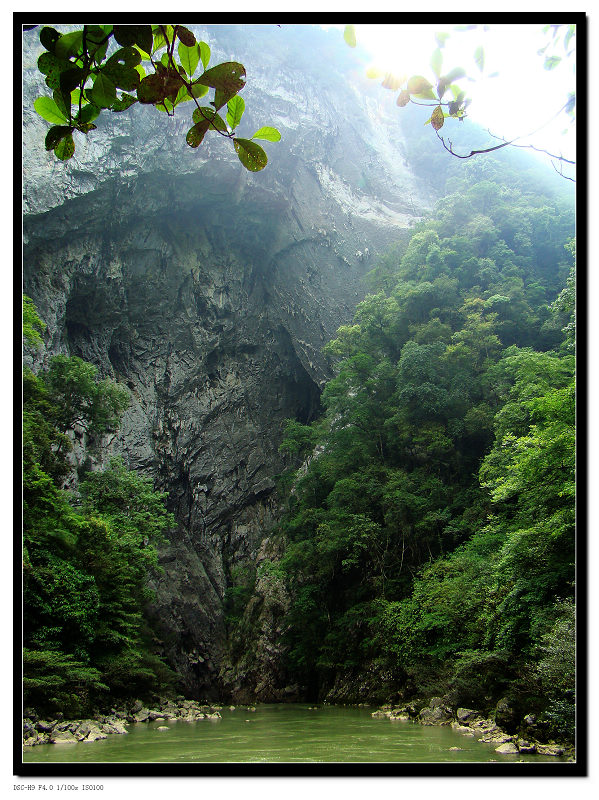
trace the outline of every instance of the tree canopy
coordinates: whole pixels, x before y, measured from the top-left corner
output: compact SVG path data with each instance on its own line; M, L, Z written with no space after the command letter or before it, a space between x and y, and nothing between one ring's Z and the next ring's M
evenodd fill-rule
M549 690L549 676L556 668L556 631L572 631L571 603L574 589L574 414L573 299L571 288L572 214L558 199L533 193L519 177L505 172L502 185L488 180L471 183L465 178L437 206L430 220L418 224L407 246L393 250L369 276L374 292L358 305L353 325L345 325L325 348L336 370L323 392L324 415L310 426L289 420L282 447L291 460L308 459L289 482L288 508L278 534L284 556L272 567L288 587L290 602L282 627L289 676L319 699L354 675L387 675L381 692L448 695L454 704L478 707L495 702L508 690L519 704L540 712L558 735L572 737L574 688L569 678ZM564 645L570 658L574 646L571 638Z

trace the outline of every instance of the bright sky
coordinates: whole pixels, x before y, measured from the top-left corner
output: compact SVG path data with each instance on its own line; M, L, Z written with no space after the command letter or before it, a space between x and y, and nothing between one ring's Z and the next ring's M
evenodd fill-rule
M491 25L485 32L480 25L475 31L455 32L450 25L358 25L356 29L358 47L369 53L374 64L395 74L423 75L433 81L430 59L436 45L434 33L439 32L451 33L443 49L442 75L454 67L462 67L474 81L463 79L458 82L472 100L467 116L496 135L508 138L532 133L550 120L566 101L568 92L575 89L574 56L563 59L555 69L548 71L543 68L544 56L536 54L551 38L542 33L542 25L518 24ZM567 157L574 157L575 133L568 116L561 114L558 118L528 139L522 141ZM478 45L483 45L485 56L484 71L480 71L474 60L474 52ZM566 55L562 45L553 50L548 49L546 54ZM563 129L569 129L568 134L562 135ZM497 71L497 77L488 77Z

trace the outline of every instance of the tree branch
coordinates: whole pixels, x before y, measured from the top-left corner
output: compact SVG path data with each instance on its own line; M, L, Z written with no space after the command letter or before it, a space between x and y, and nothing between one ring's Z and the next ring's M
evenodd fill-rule
M575 166L577 162L555 154L531 144L516 144L519 140L532 136L545 127L563 111L568 104L566 102L551 118L529 134L516 137L509 141L500 136L494 134L489 130L485 131L495 139L501 140L501 144L491 147L478 150L471 150L470 153L464 154L456 153L453 148L453 143L448 138L449 146L447 146L444 138L435 130L436 134L445 149L456 158L465 159L471 158L475 155L488 153L509 146L525 149L531 149L546 154L552 159ZM558 170L552 161L552 165L560 175L566 179L576 182L575 179L564 175L563 170Z

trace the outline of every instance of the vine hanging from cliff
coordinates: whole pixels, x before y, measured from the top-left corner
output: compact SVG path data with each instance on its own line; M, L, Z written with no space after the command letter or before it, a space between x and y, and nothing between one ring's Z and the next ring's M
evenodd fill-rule
M62 34L51 27L42 27L39 39L45 50L36 62L53 96L40 96L34 103L35 111L52 125L45 138L45 148L62 161L68 161L75 153L74 131L87 134L97 128L95 123L102 111L123 112L136 103L151 105L169 116L174 116L175 107L189 101L195 105L185 142L192 148L198 148L209 131L230 140L242 165L252 173L264 169L268 160L266 152L255 140L280 141L280 132L272 126L261 126L249 139L237 136L235 131L243 116L245 103L238 93L245 87L246 73L244 65L234 61L224 62L208 68L211 52L207 42L198 42L194 33L183 25L83 25L81 29ZM215 94L207 106L199 102L212 88ZM218 113L226 107L225 119ZM24 26L25 31L38 26Z

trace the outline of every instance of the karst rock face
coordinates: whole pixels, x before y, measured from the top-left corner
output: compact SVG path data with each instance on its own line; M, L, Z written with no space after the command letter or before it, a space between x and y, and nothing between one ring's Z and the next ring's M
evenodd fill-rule
M344 44L340 32L297 26L189 27L212 46L212 64L235 58L247 69L246 110L238 135L249 137L262 125L275 125L282 133L281 143L264 143L270 162L264 171L250 174L240 165L230 142L210 134L196 151L184 143L192 109L185 103L172 118L138 104L123 114L102 113L98 128L87 137L77 134L75 158L63 164L44 151L43 140L48 126L32 111L34 97L47 92L34 66L41 48L36 31L24 33L24 286L46 324L46 352L39 361L59 352L80 356L131 390L131 402L118 433L104 441L107 454L121 454L127 465L153 477L157 487L167 491L179 525L161 551L162 573L157 580L155 610L163 650L191 693L204 697L217 697L225 643L223 600L232 567L255 556L278 511L272 494L284 461L278 450L285 418L310 421L318 406L321 386L330 373L321 349L340 325L351 322L354 309L367 290L363 278L377 259L430 205L404 161L399 115L381 111L383 88L370 86L356 57Z

